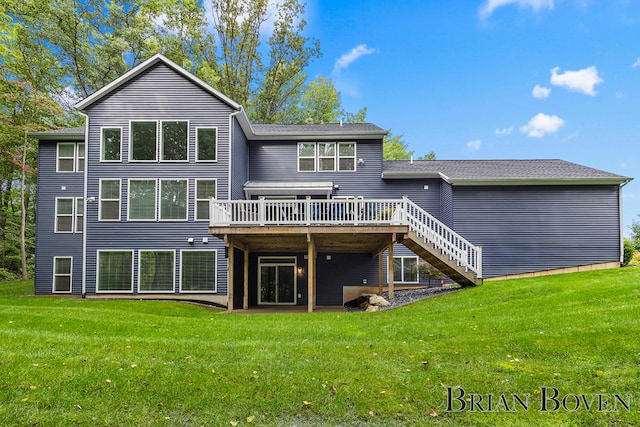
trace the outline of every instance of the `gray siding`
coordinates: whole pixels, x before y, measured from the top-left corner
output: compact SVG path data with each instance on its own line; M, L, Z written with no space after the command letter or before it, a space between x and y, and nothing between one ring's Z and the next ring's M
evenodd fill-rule
M249 180L249 176L248 145L246 137L236 118L233 120L232 139L232 158L231 181L231 200L241 200L245 198L243 187L244 183ZM218 198L223 198L220 194Z
M137 289L138 250L176 250L176 292L179 286L180 251L193 249L208 250L217 249L217 293L226 293L226 262L223 242L208 235L208 221L194 221L195 179L217 179L217 197L227 199L229 190L229 116L234 110L226 104L167 67L160 63L146 71L89 107L86 112L89 117L89 132L87 165L89 171L87 187L88 195L96 198L96 202L87 207L87 292L91 293L96 291L96 259L98 250L121 249L134 249L134 289ZM129 178L177 178L188 179L189 192L188 221L172 222L147 221L143 222L127 222L127 205L128 183ZM188 162L182 163L157 162L145 163L129 163L129 121L142 119L159 120L189 120ZM99 183L100 178L122 178L121 195L121 222L98 221ZM123 128L122 163L100 163L100 126L118 126ZM195 128L201 126L214 126L218 128L217 149L217 163L195 162ZM202 237L209 237L209 244L202 243ZM194 238L192 245L187 242L188 238Z
M515 274L590 264L620 261L619 186L557 186L503 187L454 187L454 202L455 230L473 243L483 246L483 268L485 277Z
M82 233L55 233L55 197L83 197L84 173L56 173L57 141L43 141L39 144L38 155L38 172L36 216L36 238L34 284L36 294L47 294L53 291L53 257L73 257L72 286L73 293L80 293L82 282Z

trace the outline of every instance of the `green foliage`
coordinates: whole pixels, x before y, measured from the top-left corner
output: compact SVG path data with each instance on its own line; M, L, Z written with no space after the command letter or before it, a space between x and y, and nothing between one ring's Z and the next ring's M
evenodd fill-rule
M628 239L624 238L623 251L623 264L627 266L630 262L634 254L635 250L633 243Z
M432 281L439 283L445 276L442 272L424 260L420 260L418 267L419 278L421 283L425 281L429 284L427 285L430 286Z
M182 303L153 301L107 301L27 297L34 291L30 282L0 283L0 412L4 425L232 425L362 425L495 425L532 426L579 425L600 426L640 424L638 379L640 375L640 322L640 268L629 268L494 282L380 313L321 313L230 315L214 309ZM540 386L557 387L561 393L615 393L631 397L632 409L609 413L581 410L540 413ZM530 411L504 412L446 412L445 386L459 385L468 393L501 394L529 395Z
M630 228L632 233L630 237L631 242L635 250L635 251L640 252L640 221L633 220ZM640 217L640 214L637 215Z

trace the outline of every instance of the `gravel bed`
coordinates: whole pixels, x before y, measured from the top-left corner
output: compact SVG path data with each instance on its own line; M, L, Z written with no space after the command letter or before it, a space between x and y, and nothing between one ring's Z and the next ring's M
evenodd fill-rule
M421 288L405 290L395 290L393 299L388 299L388 292L385 292L381 295L390 302L390 305L386 307L379 307L379 310L386 310L399 307L418 301L436 296L458 291L462 289L462 287L458 285L449 285L445 286L441 286L428 288ZM357 307L344 306L349 311L364 311Z

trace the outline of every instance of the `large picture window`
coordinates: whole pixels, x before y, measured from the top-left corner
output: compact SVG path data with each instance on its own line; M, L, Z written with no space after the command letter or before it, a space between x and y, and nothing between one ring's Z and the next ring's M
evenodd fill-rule
M120 221L120 185L121 183L119 179L100 179L100 195L99 218L102 221Z
M202 251L192 250L181 251L181 292L217 292L216 277L216 264L217 252L213 250Z
M188 134L188 121L161 121L161 161L187 161Z
M129 186L128 211L128 220L156 220L156 179L129 179Z
M160 180L160 220L169 221L174 221L187 220L188 184L187 180L181 179L168 180Z
M157 121L130 121L130 146L129 148L131 161L157 161Z
M418 283L418 257L414 256L410 256L406 257L393 257L394 269L394 282L414 283Z
M122 141L122 128L101 128L101 161L108 162L110 161L117 162L121 161Z
M210 199L216 198L216 180L198 179L196 182L196 220L208 220L210 215L209 210Z
M97 251L97 292L132 292L133 288L133 252L128 249L123 251Z
M217 161L217 128L203 128L196 128L196 161Z
M53 281L53 292L71 292L72 288L72 257L54 257L54 263L53 270L54 268Z
M175 281L175 251L141 251L139 253L139 292L173 292Z

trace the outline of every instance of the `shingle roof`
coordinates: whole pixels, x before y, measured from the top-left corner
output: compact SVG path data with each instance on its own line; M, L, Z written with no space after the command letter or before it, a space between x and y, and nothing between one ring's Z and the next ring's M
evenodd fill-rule
M623 183L633 179L627 177L561 160L552 159L550 160L458 160L406 161L385 161L383 169L383 178L390 179L440 177L453 184L464 185L480 185L485 183L504 184L532 183L581 182Z
M318 133L355 133L359 134L364 133L386 134L386 131L374 124L370 123L346 124L332 123L330 124L290 124L286 125L280 124L252 124L251 126L256 134L295 134Z
M85 126L81 127L65 128L57 129L53 129L45 131L37 132L31 132L27 135L37 138L40 140L58 140L62 139L75 140L83 140L85 135Z

